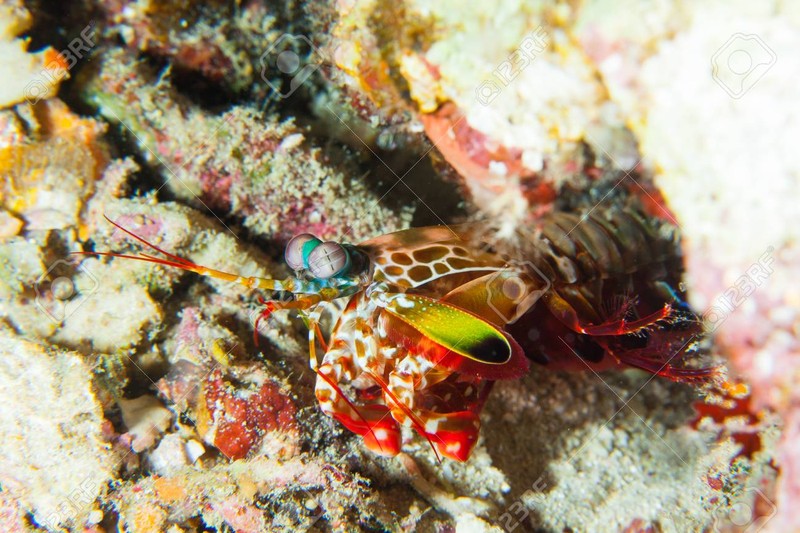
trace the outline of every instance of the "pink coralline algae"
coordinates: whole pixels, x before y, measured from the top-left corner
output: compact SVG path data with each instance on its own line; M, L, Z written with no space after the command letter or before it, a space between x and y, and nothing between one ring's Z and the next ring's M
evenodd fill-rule
M297 437L296 409L293 403L275 382L268 380L253 390L235 386L224 378L221 370L217 369L210 373L204 385L203 390L205 413L200 406L200 428L207 428L207 440L213 435L213 444L229 459L243 459L266 438L271 438L270 433L278 432Z
M277 115L263 116L251 107L235 106L219 115L210 113L176 93L172 87L160 80L145 63L122 51L115 51L102 61L99 74L90 88L92 99L101 114L134 136L143 157L158 167L165 188L184 202L205 211L211 208L222 215L236 217L252 233L284 242L297 233L316 231L320 237L333 237L346 232L357 241L385 231L402 227L409 219L410 209L398 215L378 203L379 197L363 183L349 175L351 169L328 166L322 151L306 142L307 132L296 125L292 119L280 121ZM379 215L370 218L362 215L373 210Z

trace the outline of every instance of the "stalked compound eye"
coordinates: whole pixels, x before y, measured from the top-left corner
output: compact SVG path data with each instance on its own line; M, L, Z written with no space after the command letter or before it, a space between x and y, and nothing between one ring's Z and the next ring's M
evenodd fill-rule
M312 250L308 257L308 267L311 274L315 277L321 279L326 279L342 273L348 270L350 266L350 260L349 255L342 245L335 242L329 241L321 244Z
M312 234L304 233L293 237L288 243L285 250L285 260L289 267L296 271L308 268L308 259L311 252L323 242Z

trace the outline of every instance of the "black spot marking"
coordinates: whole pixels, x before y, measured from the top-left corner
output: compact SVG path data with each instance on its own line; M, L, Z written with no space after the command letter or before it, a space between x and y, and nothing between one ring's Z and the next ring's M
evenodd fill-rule
M511 352L509 344L504 337L491 336L472 346L469 352L475 359L484 362L494 364L501 364L509 361L511 357Z

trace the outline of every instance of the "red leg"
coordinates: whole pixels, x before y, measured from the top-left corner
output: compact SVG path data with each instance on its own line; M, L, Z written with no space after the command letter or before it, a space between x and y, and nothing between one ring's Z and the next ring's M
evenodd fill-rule
M660 310L642 318L630 321L623 318L613 320L599 324L586 324L581 322L574 308L563 298L554 291L550 291L545 295L544 299L548 308L555 317L566 326L577 333L593 336L616 336L634 333L668 317L672 311L671 305L667 304Z
M721 367L713 365L708 361L703 361L703 366L686 366L687 353L693 349L695 336L682 330L673 330L659 329L648 338L647 346L633 348L628 346L616 339L610 337L594 339L600 344L612 355L623 363L678 382L686 382L707 381L715 378L720 373Z
M410 421L413 428L431 444L436 454L460 461L467 461L479 436L480 422L478 415L472 411L459 411L442 413L415 407L416 394L423 393L417 387L422 384L423 379L411 373L406 373L395 370L390 375L388 384L373 376L384 391L384 395L395 420L402 424Z
M435 444L438 451L441 455L463 462L468 459L477 441L480 428L479 416L471 411L465 411L443 414L426 411L421 411L417 413L424 422L425 436Z
M344 395L337 384L346 374L342 364L323 363L317 371L318 378L316 386L316 396L323 412L337 419L351 431L362 437L366 447L376 453L387 456L393 456L400 452L401 446L401 434L399 425L392 417L388 406L378 404L362 406L357 406Z

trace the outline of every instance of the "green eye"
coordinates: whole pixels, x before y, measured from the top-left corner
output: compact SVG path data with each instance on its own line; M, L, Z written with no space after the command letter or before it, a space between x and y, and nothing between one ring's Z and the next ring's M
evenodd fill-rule
M313 235L305 233L296 236L291 239L287 245L285 252L285 260L289 267L296 271L302 270L308 268L308 258L312 251L320 245L322 241Z
M350 260L349 255L342 245L332 241L328 241L315 247L308 256L308 269L313 276L320 279L325 279L336 276L345 272L350 268Z

